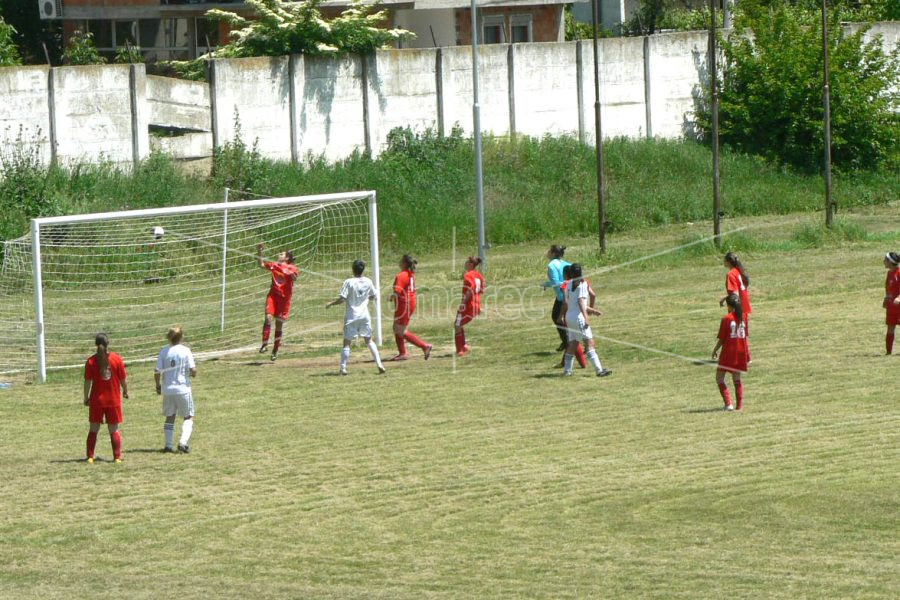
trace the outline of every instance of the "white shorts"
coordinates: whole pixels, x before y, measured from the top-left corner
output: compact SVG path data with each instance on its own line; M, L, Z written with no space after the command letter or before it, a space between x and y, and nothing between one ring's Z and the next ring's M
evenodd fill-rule
M194 405L191 392L183 394L163 394L163 415L168 417L174 415L185 417L194 417Z
M366 338L372 338L371 319L369 318L364 318L345 323L343 336L345 340L352 340L359 336Z
M582 318L578 318L574 323L567 321L567 333L569 342L578 342L582 343L592 339L592 332L590 326L585 323Z

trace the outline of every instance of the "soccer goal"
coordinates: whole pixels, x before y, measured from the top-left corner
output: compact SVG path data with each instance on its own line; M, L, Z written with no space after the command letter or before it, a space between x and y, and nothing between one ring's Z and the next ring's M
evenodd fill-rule
M342 281L349 276L352 261L361 257L369 263L366 273L380 290L376 194L372 191L232 201L237 193L227 191L224 203L33 219L29 235L4 243L0 283L0 372L35 371L40 381L45 381L47 370L80 367L93 350L93 335L100 330L110 334L111 348L131 363L155 359L169 325L182 324L195 355L206 358L258 348L266 296L272 276L258 267L256 245L265 244L264 259L274 261L282 250L292 250L300 274L294 288L290 321L285 327L285 349L334 343L342 326L343 311L324 311L324 303L337 295ZM375 339L381 344L381 298L375 298Z

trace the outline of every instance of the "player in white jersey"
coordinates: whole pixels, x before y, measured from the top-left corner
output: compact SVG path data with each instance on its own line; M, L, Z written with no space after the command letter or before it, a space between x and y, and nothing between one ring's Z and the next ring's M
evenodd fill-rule
M377 292L373 283L368 277L363 277L365 263L361 260L355 260L352 266L354 277L346 279L342 285L338 298L326 304L326 308L342 303L346 303L345 319L343 333L343 345L340 364L340 375L347 375L347 366L350 354L350 346L355 338L361 336L371 352L380 375L385 372L376 344L372 340L371 319L368 309L369 300L374 299Z
M570 266L571 279L567 284L565 299L568 341L566 352L564 356L564 375L568 376L572 375L572 370L578 343L582 343L587 351L586 356L594 366L597 376L602 377L610 375L612 371L603 368L596 351L592 333L588 320L588 314L599 316L603 314L589 305L590 294L589 287L582 278L582 268L579 263L575 263Z
M169 328L166 336L170 344L160 350L155 371L156 393L163 395L163 414L165 418L164 428L165 444L163 452L173 452L174 426L176 416L183 416L183 423L178 450L184 453L190 452L189 443L193 428L194 406L190 379L197 374L194 357L190 349L181 343L183 336L183 330L179 325Z

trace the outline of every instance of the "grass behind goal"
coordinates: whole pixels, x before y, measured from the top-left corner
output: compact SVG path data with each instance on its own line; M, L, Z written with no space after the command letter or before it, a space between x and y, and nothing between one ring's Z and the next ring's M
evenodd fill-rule
M858 220L888 240L785 251L797 219L752 220L746 234L763 249L744 254L753 278L752 363L744 415L722 413L711 369L655 351L705 359L713 345L725 272L718 254L685 252L592 277L604 315L593 327L597 334L647 349L600 340L600 356L615 375L602 381L581 370L571 380L559 377L557 339L547 319L502 319L496 310L468 327L472 356L453 362L450 320L427 315L413 320L413 330L439 345L432 360L388 365L388 374L378 377L364 350L355 346L348 378L337 377L338 335L326 355L291 343L275 365L245 354L202 363L194 388L199 412L190 456L161 455L162 423L149 365L130 369L131 400L125 403L125 464L81 463L86 426L78 374L55 374L52 384L0 390L0 498L7 514L0 527L0 596L58 598L94 595L124 597L458 597L897 598L900 594L896 560L900 547L900 411L894 399L900 356L883 357L882 254L900 235L884 211ZM487 284L526 288L543 279L545 246L493 248ZM419 283L423 302L435 290L458 284L448 255L420 260ZM694 233L687 225L616 241L633 255L677 245ZM567 258L590 257L595 239L570 244ZM108 436L101 431L97 454L109 459ZM547 292L533 304L550 310Z

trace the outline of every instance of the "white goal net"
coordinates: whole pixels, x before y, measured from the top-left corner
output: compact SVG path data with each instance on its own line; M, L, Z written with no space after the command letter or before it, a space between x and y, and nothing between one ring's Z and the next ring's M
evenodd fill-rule
M337 296L341 282L350 275L351 261L362 258L369 264L365 273L379 285L375 192L357 192L303 197L258 199L203 205L36 219L28 235L4 243L0 281L0 372L33 371L44 381L46 370L80 367L93 351L93 336L101 330L111 337L111 348L130 362L152 360L164 344L167 327L182 324L190 347L201 357L258 348L270 273L260 268L255 257L257 244L265 243L264 258L273 262L281 251L291 250L300 273L295 285L289 323L285 324L283 352L336 340L344 311L323 309L326 301ZM375 305L376 336L380 344L380 298Z

